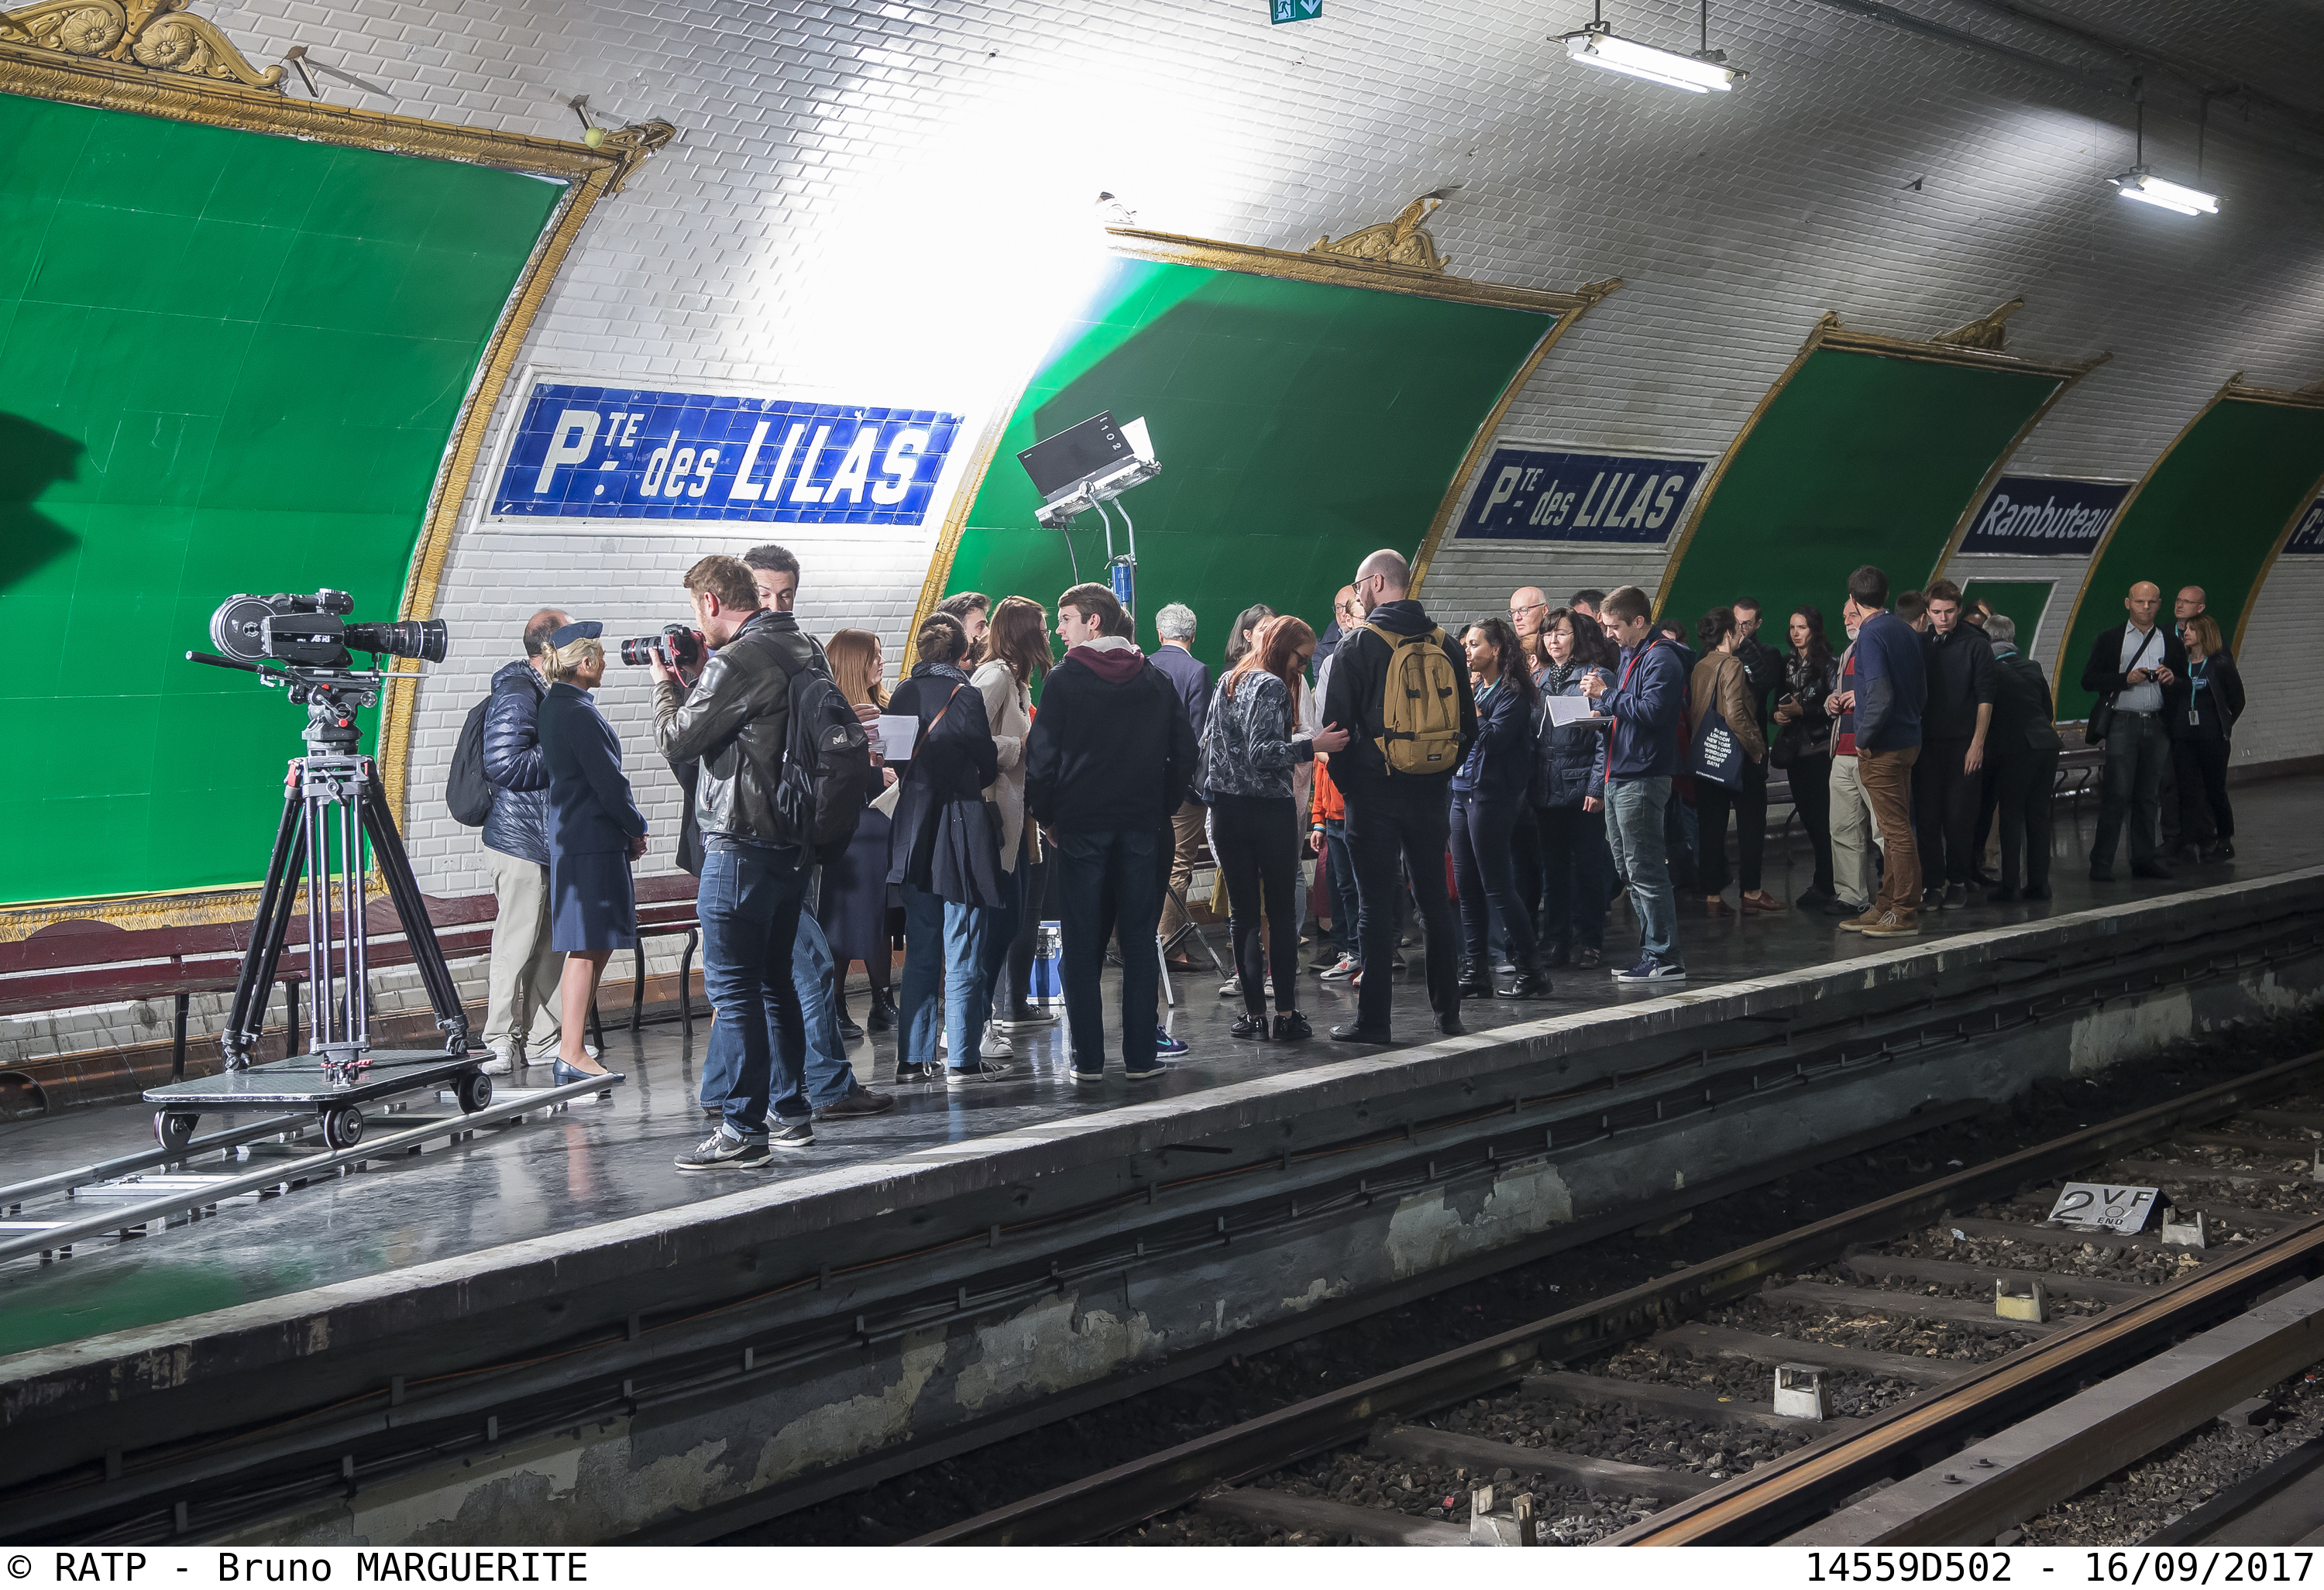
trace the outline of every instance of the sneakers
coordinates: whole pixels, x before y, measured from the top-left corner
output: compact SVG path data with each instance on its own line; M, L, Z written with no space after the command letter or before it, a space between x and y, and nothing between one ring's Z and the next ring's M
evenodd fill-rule
M1336 1025L1330 1029L1330 1037L1339 1042L1385 1045L1392 1042L1389 1032L1384 1028L1368 1027L1358 1022Z
M839 1099L814 1109L814 1120L833 1121L866 1117L884 1113L893 1108L895 1101L892 1096L858 1086Z
M1646 957L1632 968L1616 970L1611 974L1616 981L1629 984L1649 984L1668 983L1685 980L1687 976L1686 969L1681 964L1663 961L1652 957Z
M904 1062L899 1062L893 1082L899 1086L918 1085L935 1081L936 1068Z
M772 1157L766 1140L750 1141L734 1135L722 1127L712 1132L688 1153L679 1156L674 1163L679 1172L704 1172L720 1170L754 1170L767 1167Z
M1221 985L1219 992L1222 997L1239 997L1242 991L1239 973L1231 977ZM1263 987L1265 996L1271 998L1275 991L1270 971L1266 977Z
M1877 923L1858 930L1868 938L1889 938L1918 935L1922 931L1915 914L1900 913L1893 909L1883 914Z
M1009 1060L1014 1058L1014 1048L1010 1037L988 1025L980 1044L980 1054L985 1060Z
M1182 1056L1189 1052L1190 1046L1183 1041L1173 1036L1167 1030L1157 1025L1156 1049L1157 1055L1174 1057Z
M1944 907L1949 910L1963 909L1968 905L1968 885L1964 882L1955 882L1948 885L1944 892Z
M503 1076L511 1074L512 1069L511 1062L499 1051L491 1051L491 1058L479 1067L482 1073L488 1076Z
M1876 925L1882 920L1884 914L1877 905L1866 907L1860 915L1842 921L1839 925L1844 931L1862 933Z
M814 1136L810 1119L785 1122L770 1117L770 1133L766 1145L770 1151L796 1151L813 1147Z
M1072 1080L1076 1085L1088 1086L1101 1085L1105 1078L1102 1069L1086 1069L1075 1065L1071 1070Z
M1305 1040L1313 1036L1312 1025L1301 1012L1280 1012L1274 1017L1273 1040L1277 1042L1290 1042Z
M1013 1074L1016 1068L1011 1062L984 1060L969 1068L946 1067L945 1077L945 1083L951 1089L995 1080Z
M988 1029L1010 1034L1038 1032L1057 1025L1058 1017L1053 1011L1035 1010L1024 1016L995 1020L989 1024Z
M1360 964L1352 955L1342 955L1333 964L1319 974L1323 980L1344 980L1352 976L1360 968Z
M1155 1061L1150 1061L1139 1068L1125 1067L1124 1075L1127 1080L1135 1081L1155 1080L1166 1075L1168 1068Z
M1234 1039L1266 1041L1269 1034L1268 1022L1265 1014L1254 1014L1246 1011L1236 1016L1231 1025L1230 1034Z
M1921 896L1920 908L1923 910L1940 910L1945 906L1945 891L1941 884L1923 887Z

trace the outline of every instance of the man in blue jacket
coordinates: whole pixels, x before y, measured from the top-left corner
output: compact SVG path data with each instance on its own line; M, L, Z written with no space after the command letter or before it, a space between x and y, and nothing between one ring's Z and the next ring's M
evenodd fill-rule
M549 635L571 621L560 610L542 610L527 621L523 633L526 658L503 665L493 676L481 750L485 777L495 787L491 810L482 830L496 904L490 952L487 1015L482 1039L494 1057L483 1067L490 1074L506 1074L533 1055L554 1056L562 1039L558 991L565 956L552 948L549 899L546 800L549 779L539 745L536 719L546 688L540 671Z
M1679 762L1679 731L1689 684L1681 648L1651 628L1651 602L1638 587L1625 585L1606 595L1599 611L1604 631L1622 649L1614 686L1593 674L1581 686L1610 721L1603 760L1608 835L1618 871L1627 878L1640 926L1640 959L1635 966L1611 974L1620 983L1674 984L1687 976L1676 942L1676 908L1665 844L1665 818Z
M1883 845L1884 867L1880 888L1868 911L1840 926L1876 938L1917 935L1923 878L1911 819L1912 769L1921 752L1927 685L1924 644L1914 627L1886 611L1888 583L1883 571L1867 565L1849 575L1844 620L1856 628L1854 730L1858 777Z

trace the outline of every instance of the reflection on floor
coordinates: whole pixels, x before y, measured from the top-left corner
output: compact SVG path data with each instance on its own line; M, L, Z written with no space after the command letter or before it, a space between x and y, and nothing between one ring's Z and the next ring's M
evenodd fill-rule
M1320 1035L1353 1014L1351 989L1307 973L1299 1000L1320 1034L1296 1046L1236 1042L1226 1032L1239 1002L1219 997L1216 976L1174 978L1177 1003L1163 1018L1192 1049L1160 1081L1132 1084L1120 1078L1118 1053L1103 1088L1076 1088L1066 1075L1063 1040L1056 1027L1017 1041L1019 1072L1008 1080L962 1089L905 1088L890 1114L818 1127L816 1144L765 1172L680 1176L670 1161L699 1137L706 1119L696 1098L706 1025L688 1045L671 1026L609 1033L606 1060L630 1080L611 1099L578 1106L549 1123L526 1125L278 1199L222 1209L220 1218L116 1246L83 1246L69 1261L0 1265L0 1354L160 1320L713 1198L777 1177L902 1153L938 1142L996 1135L1037 1121L1175 1096L1361 1053ZM2094 886L2081 860L2095 818L2094 803L2059 816L2052 902L1924 914L1928 935L1960 933L2278 873L2324 860L2324 830L2315 821L2324 778L2275 780L2237 789L2239 856L2232 862L2181 868L2173 881L2126 881ZM1838 931L1832 916L1795 912L1708 920L1699 899L1680 913L1692 988L1893 948ZM140 1148L152 1142L145 1109L113 1105L0 1127L0 1180L12 1181ZM1603 970L1555 972L1551 997L1522 1005L1472 999L1463 1009L1471 1031L1609 1005L1625 997ZM851 1057L860 1080L886 1089L897 1062L892 1032L854 1044ZM1418 1043L1431 1032L1417 976L1397 979L1397 1035ZM1809 881L1804 852L1770 855L1766 887L1786 900ZM1609 968L1637 943L1627 909L1618 907L1609 929ZM502 1085L548 1084L544 1067ZM1321 958L1321 944L1303 948L1303 965Z

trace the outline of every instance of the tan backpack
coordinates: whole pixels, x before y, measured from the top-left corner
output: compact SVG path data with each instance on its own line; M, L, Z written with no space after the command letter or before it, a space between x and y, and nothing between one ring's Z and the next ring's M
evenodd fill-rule
M1396 635L1369 621L1357 626L1381 639L1392 649L1385 675L1381 712L1384 733L1374 741L1391 774L1439 775L1454 772L1461 757L1462 733L1459 682L1442 628L1409 637Z

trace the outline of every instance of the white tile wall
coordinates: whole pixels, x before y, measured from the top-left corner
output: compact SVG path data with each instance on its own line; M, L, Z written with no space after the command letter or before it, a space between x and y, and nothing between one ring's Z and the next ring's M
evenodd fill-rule
M1097 250L1091 201L1109 188L1149 228L1296 248L1392 215L1420 190L1462 183L1432 228L1460 274L1548 287L1620 274L1629 282L1566 336L1508 415L1505 435L1622 449L1717 454L1826 308L1865 331L1927 335L2024 294L2012 343L2042 356L2116 355L2056 408L2015 461L2021 472L2135 476L2229 372L2291 387L2324 376L2324 201L2312 166L2258 149L2228 106L2215 106L2203 175L2226 195L2222 215L2193 222L2119 201L2101 179L2131 163L2127 102L1804 0L1747 0L1713 8L1713 39L1753 75L1734 95L1693 97L1567 66L1551 35L1586 20L1586 0L1333 0L1323 21L1269 28L1264 0L915 0L520 4L518 0L233 0L206 7L260 61L293 45L391 91L383 97L326 80L331 98L382 109L569 136L575 92L613 119L667 116L683 134L592 221L530 338L527 360L630 378L831 385L983 415L1010 393ZM424 693L412 809L415 860L429 891L483 887L474 837L440 816L441 764L464 711L532 607L552 599L639 634L675 613L675 577L696 554L741 542L635 532L567 540L472 530L456 546L442 594L456 651ZM2324 30L2292 1L2050 0L2091 25L2203 54L2218 70L2306 104L2324 66ZM808 565L803 619L898 631L919 585L930 538L814 542L778 532ZM1527 557L1453 546L1431 571L1429 602L1451 613L1500 611L1513 584L1655 584L1661 559L1625 553ZM2288 703L2324 694L2324 669L2299 600L2271 592L2248 659ZM2119 61L1968 0L1918 0L1917 13L2107 74ZM659 836L674 829L670 788L642 746L643 685L618 676L604 694ZM2192 175L2192 97L2160 72L2150 87L2147 157L2164 175ZM1683 0L1636 0L1616 8L1623 32L1673 45L1692 41L1696 9ZM2255 710L2251 743L2319 749L2313 713ZM2282 131L2263 106L2251 128Z

